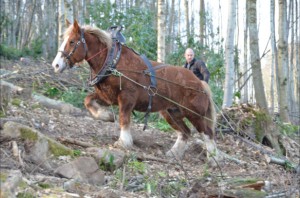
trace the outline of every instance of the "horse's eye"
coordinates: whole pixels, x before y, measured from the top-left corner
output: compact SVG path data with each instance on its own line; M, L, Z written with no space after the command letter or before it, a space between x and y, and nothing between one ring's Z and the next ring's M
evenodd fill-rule
M70 41L70 45L74 45L75 42L72 40Z

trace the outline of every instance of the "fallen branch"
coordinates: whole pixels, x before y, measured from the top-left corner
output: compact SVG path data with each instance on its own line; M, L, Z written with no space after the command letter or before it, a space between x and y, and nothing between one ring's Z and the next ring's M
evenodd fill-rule
M287 169L291 169L297 172L298 173L299 171L299 167L298 169L296 165L291 163L290 161L283 159L277 158L273 156L270 156L265 154L264 156L266 161L269 163L272 163L283 166Z
M56 109L60 111L62 113L68 114L79 113L81 112L81 109L77 108L70 104L48 98L44 96L40 95L33 94L33 99L38 102L42 105L48 108Z
M140 154L142 155L138 155L137 158L139 160L143 161L148 160L161 162L163 163L174 164L174 165L178 163L171 162L171 161L160 158L155 157L146 155L144 154Z
M3 86L9 87L9 88L12 92L19 93L23 91L23 88L15 85L6 81L0 80L0 85Z
M76 140L72 138L59 137L56 139L62 143L69 143L84 147L84 148L91 147L95 147L95 145L85 142L77 140Z

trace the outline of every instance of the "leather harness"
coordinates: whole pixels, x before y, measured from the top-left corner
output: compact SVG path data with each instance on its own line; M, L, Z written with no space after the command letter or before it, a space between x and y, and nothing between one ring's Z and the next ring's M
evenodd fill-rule
M113 69L115 69L121 56L122 46L126 46L125 44L126 40L124 36L122 35L121 31L123 27L121 26L112 26L107 30L110 32L113 41L112 46L108 53L103 66L99 72L93 78L90 72L89 85L93 86L101 82L106 79ZM147 120L152 108L152 100L155 95L157 91L157 86L156 75L155 70L168 65L160 65L153 68L151 63L144 54L142 56L134 50L128 47L130 49L135 53L140 56L143 61L147 65L148 69L143 71L144 74L148 74L150 77L150 84L148 87L149 103L146 112L144 116L144 126L143 130L145 130L147 126ZM80 29L81 33L80 38L70 53L63 51L62 52L65 57L69 63L69 65L73 65L70 59L73 54L80 44L83 43L86 54L87 52L87 48L86 43L84 37L84 29Z

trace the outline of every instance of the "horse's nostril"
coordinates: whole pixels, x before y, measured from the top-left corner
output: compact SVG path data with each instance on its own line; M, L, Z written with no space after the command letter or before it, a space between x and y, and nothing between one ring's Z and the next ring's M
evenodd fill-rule
M57 64L54 66L57 68L59 68L59 65Z

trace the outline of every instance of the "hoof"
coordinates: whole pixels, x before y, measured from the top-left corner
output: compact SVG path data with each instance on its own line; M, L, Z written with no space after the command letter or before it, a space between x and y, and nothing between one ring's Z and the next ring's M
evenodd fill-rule
M114 143L114 146L120 148L128 150L132 148L133 148L133 143L131 142L132 143L128 143L124 144L126 143L120 139Z
M114 122L115 120L113 113L107 110L103 109L98 109L96 113L93 114L92 112L92 115L93 117L98 120L101 120L105 122Z

